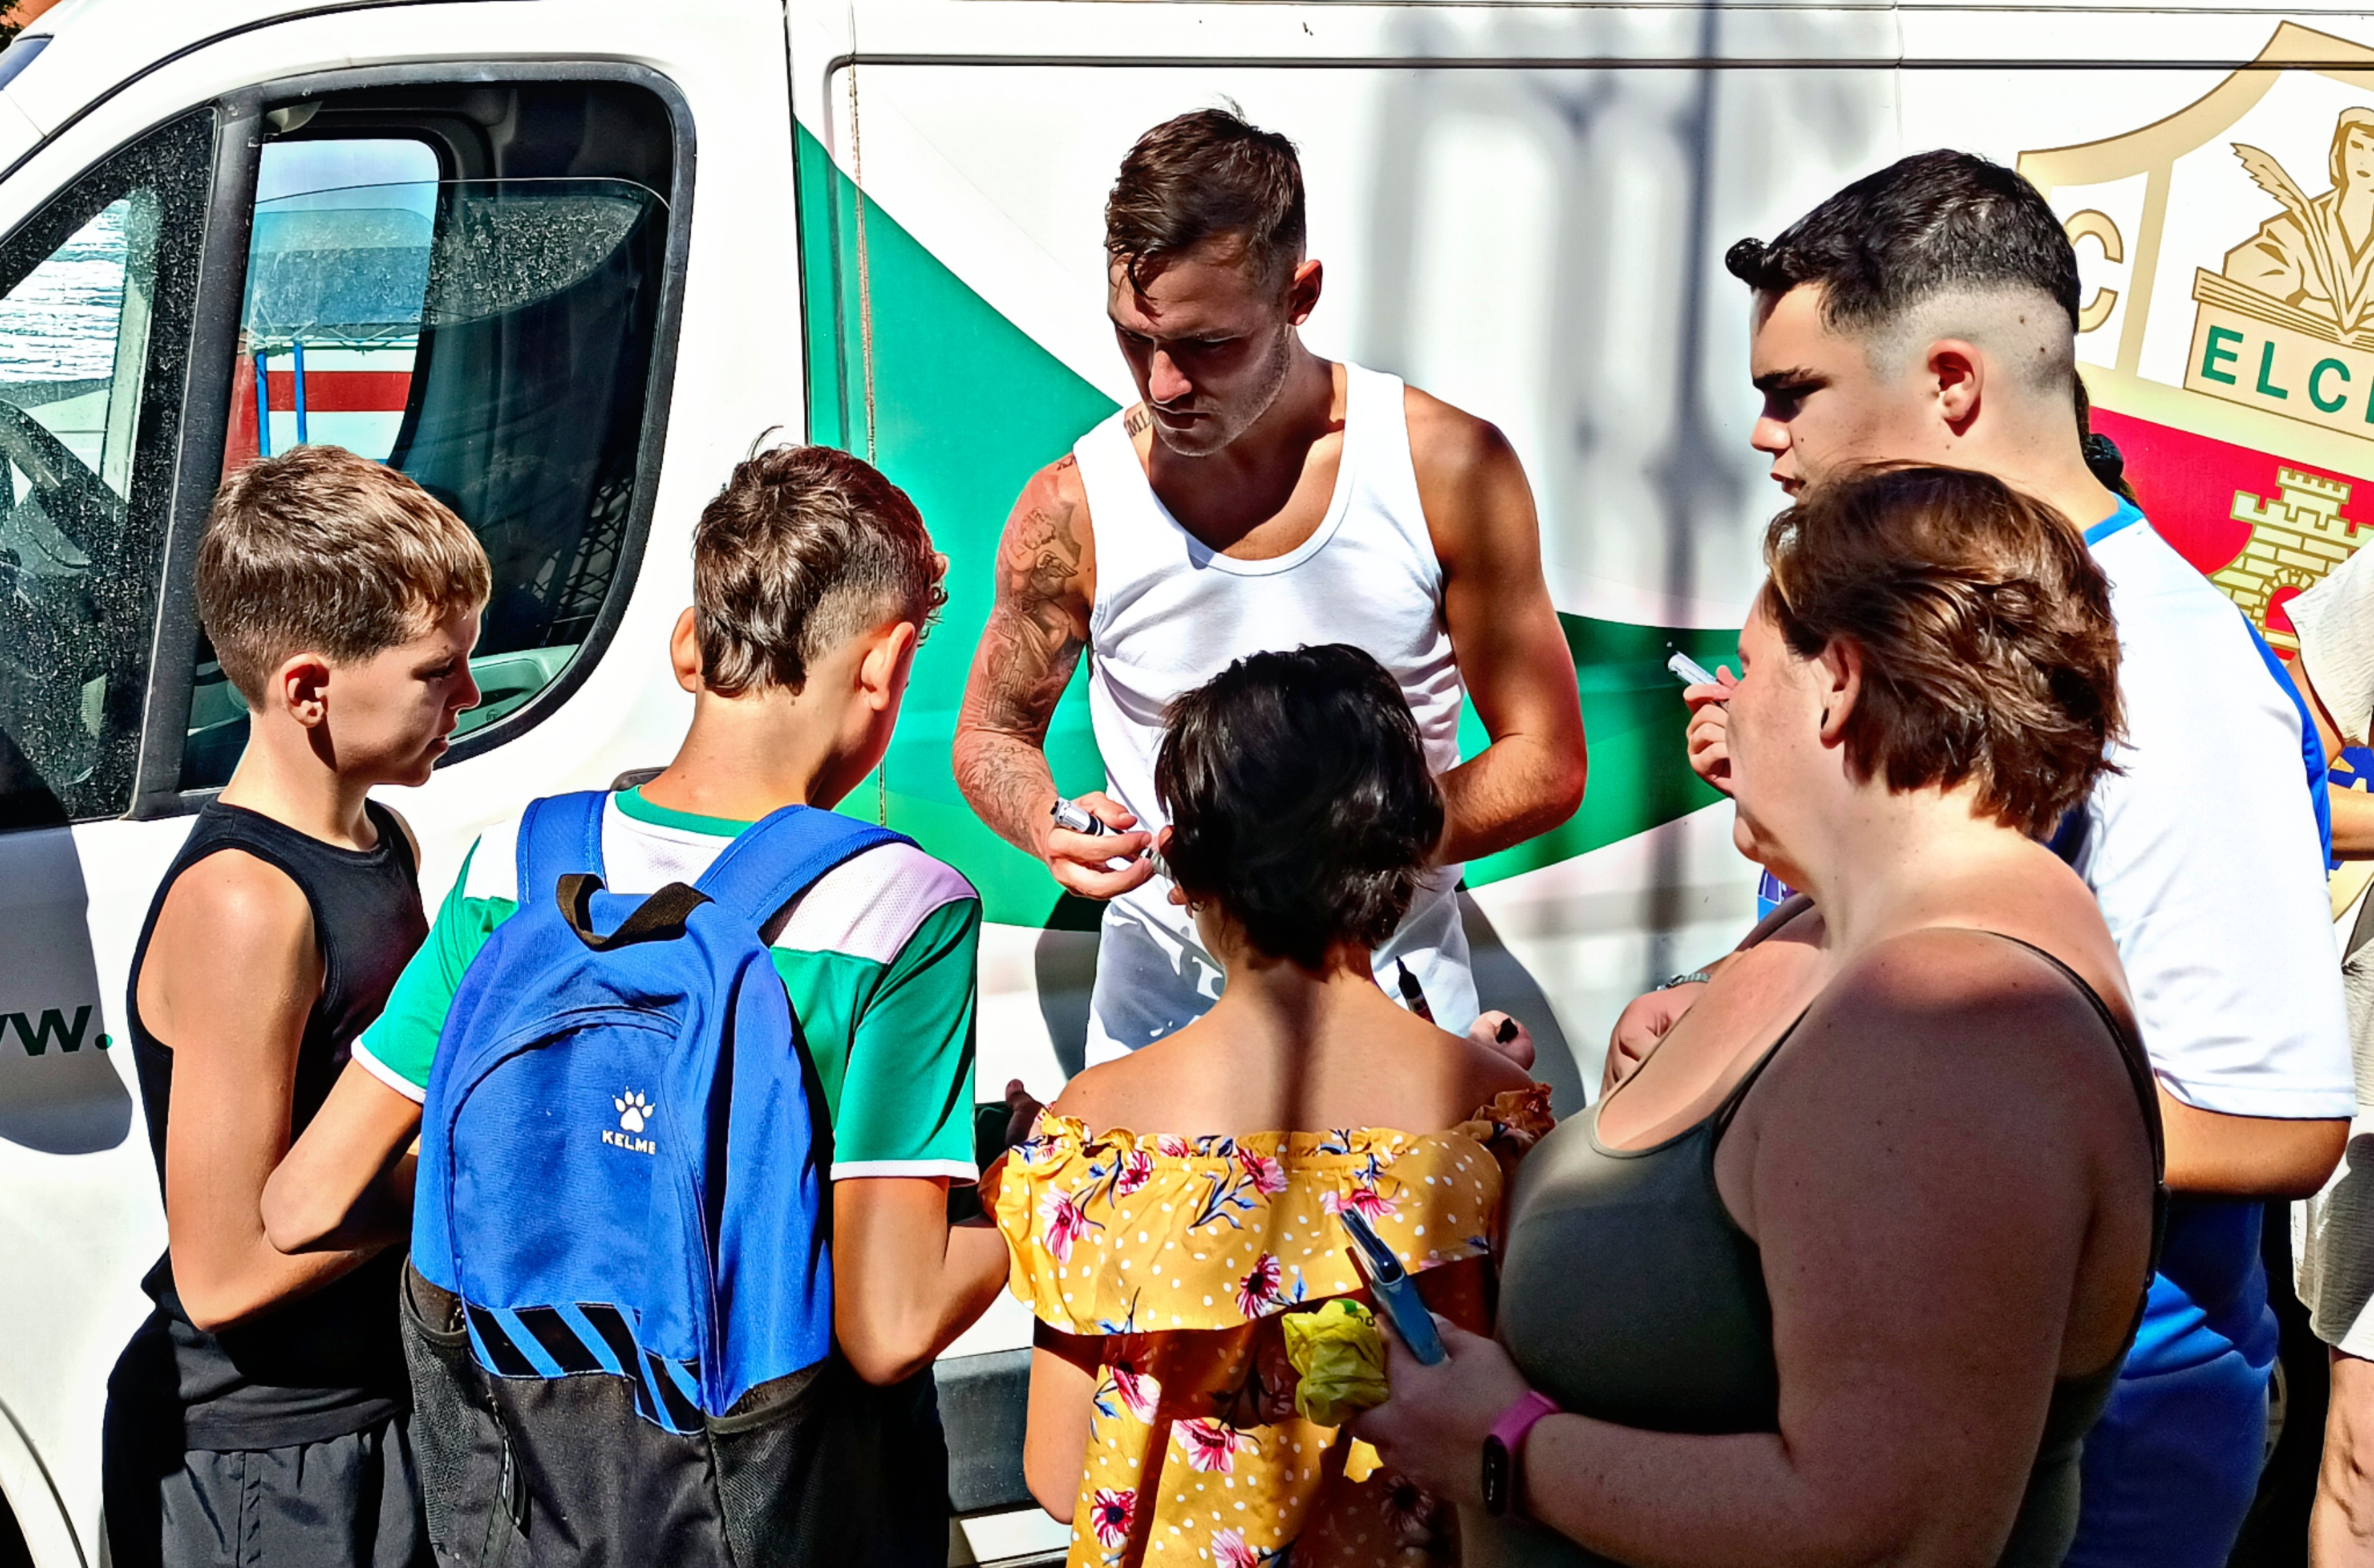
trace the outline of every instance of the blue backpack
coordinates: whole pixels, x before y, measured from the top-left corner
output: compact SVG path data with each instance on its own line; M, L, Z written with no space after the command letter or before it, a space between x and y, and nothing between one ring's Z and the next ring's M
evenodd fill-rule
M759 928L832 868L899 836L820 810L787 806L742 833L698 881L634 898L602 890L604 794L592 791L535 801L518 832L520 909L494 931L461 982L440 1042L424 1109L405 1324L417 1395L416 1426L432 1538L445 1562L803 1563L850 1561L852 1500L871 1491L856 1435L833 1424L862 1402L831 1346L828 1129L794 1016Z

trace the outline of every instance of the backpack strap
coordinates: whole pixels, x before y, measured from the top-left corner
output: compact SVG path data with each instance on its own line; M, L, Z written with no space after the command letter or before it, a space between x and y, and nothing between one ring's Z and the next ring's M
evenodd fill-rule
M821 809L794 805L781 808L743 832L712 863L695 885L742 921L758 928L831 871L867 849L890 842L913 844L906 836Z
M517 835L518 904L523 909L553 895L561 878L571 873L587 872L599 879L605 872L600 835L608 795L603 791L584 791L535 800L526 807Z

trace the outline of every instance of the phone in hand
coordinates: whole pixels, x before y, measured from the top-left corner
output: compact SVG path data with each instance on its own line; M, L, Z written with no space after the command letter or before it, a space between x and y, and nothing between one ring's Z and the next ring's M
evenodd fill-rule
M1436 1364L1448 1355L1432 1317L1414 1281L1393 1253L1357 1211L1346 1207L1337 1217L1352 1241L1351 1254L1383 1318L1420 1364Z

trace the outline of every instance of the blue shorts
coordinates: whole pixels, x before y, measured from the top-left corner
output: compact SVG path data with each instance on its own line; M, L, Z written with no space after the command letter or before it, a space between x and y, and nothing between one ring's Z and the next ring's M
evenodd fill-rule
M2279 1337L2259 1248L2262 1208L2256 1201L2194 1200L2172 1199L2160 1273L2154 1281L2141 1328L2105 1413L2085 1443L2080 1521L2065 1568L2223 1568L2255 1497L2264 1455L2268 1387Z

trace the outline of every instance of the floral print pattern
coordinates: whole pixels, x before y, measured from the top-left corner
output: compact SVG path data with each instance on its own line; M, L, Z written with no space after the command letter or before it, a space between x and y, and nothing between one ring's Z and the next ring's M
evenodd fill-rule
M1012 1247L1011 1290L1053 1329L1100 1340L1101 1375L1093 1393L1088 1446L1069 1561L1074 1568L1138 1568L1170 1562L1248 1568L1369 1568L1449 1561L1443 1510L1434 1498L1381 1469L1368 1446L1296 1415L1280 1316L1361 1289L1336 1214L1363 1213L1415 1274L1488 1257L1507 1168L1550 1124L1545 1087L1525 1093L1503 1095L1458 1129L1421 1136L1383 1129L1199 1137L1091 1130L1075 1119L1043 1113L1028 1139L983 1177L983 1198ZM1428 1284L1435 1309L1478 1331L1489 1325L1483 1273L1455 1268Z
M1090 1526L1099 1544L1109 1549L1119 1549L1127 1543L1135 1512L1137 1493L1134 1489L1119 1490L1100 1488L1094 1492L1090 1504Z

